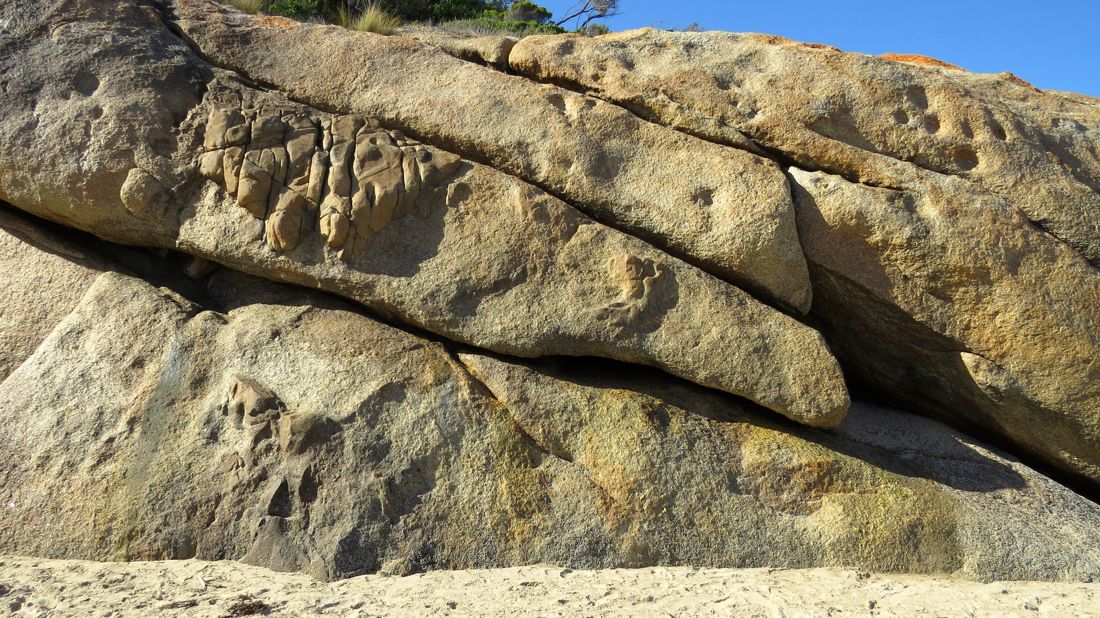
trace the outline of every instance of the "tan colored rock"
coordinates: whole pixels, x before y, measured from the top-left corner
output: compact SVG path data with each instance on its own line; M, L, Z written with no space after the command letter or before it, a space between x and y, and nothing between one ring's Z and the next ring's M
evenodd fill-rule
M817 295L815 310L848 365L887 391L905 397L938 416L994 430L1023 449L1083 478L1100 479L1100 273L1069 247L1045 234L1009 205L958 180L930 174L924 190L897 190L854 184L836 176L791 168L799 214L801 240L812 266ZM890 342L871 347L868 342Z
M510 36L482 36L470 35L442 28L417 25L400 34L434 46L462 60L488 65L501 70L507 69L509 53L518 39Z
M778 167L768 159L713 144L639 119L621 108L556 87L537 84L457 59L430 45L413 40L352 32L340 28L241 15L206 0L184 0L175 3L176 23L204 54L217 64L282 89L293 99L307 101L320 108L376 117L381 124L521 178L543 188L598 219L667 249L719 276L803 313L811 300L804 259L798 247L789 189Z
M757 34L667 32L645 29L592 37L570 35L526 37L510 53L511 69L532 79L565 84L620 104L649 119L723 143L740 144L745 136L807 169L820 170L881 186L905 187L918 169L962 177L1010 202L1038 226L1071 245L1097 267L1100 260L1100 103L1077 96L1042 92L1008 74L988 75L972 74L949 67L910 64Z
M908 64L757 35L717 33L673 33L643 30L598 37L531 37L517 45L510 58L514 70L531 78L568 84L626 106L642 116L721 142L736 144L744 135L797 165L834 174L811 174L790 168L796 191L800 239L812 268L816 315L822 318L827 337L858 376L930 413L990 430L1049 463L1095 482L1100 481L1100 224L1100 105L1080 97L1041 92L1004 76L974 75L955 68Z
M235 201L224 181L206 184L183 218L175 246L255 274L334 291L380 312L458 341L517 356L569 355L602 357L654 366L705 385L742 395L800 422L828 428L841 422L849 402L841 372L818 333L733 287L632 237L592 221L555 198L506 175L378 128L368 117L325 115L303 108L287 114L310 113L331 134L326 185L320 203L285 212L278 207L282 183L254 189L247 203L240 201L247 171L243 168ZM213 85L207 102L183 127L222 115L217 106L236 95L255 96L245 89ZM275 178L280 171L275 155L258 162L255 177ZM253 239L258 211L264 214L266 244ZM264 118L264 103L245 101L249 107L242 117ZM251 208L251 204L268 204L266 212Z
M737 288L634 237L587 218L572 207L515 177L381 128L370 116L325 113L289 100L279 92L257 90L203 62L159 21L158 13L102 0L84 0L94 20L83 30L68 22L57 27L72 31L62 47L45 41L55 15L23 5L3 7L27 36L2 39L5 52L35 58L0 97L13 110L0 125L0 197L25 210L117 242L172 249L261 276L330 291L359 302L379 314L464 343L516 356L581 355L616 359L658 367L698 383L741 395L801 422L828 428L840 423L850 402L840 369L818 333ZM787 205L786 181L773 164L760 162L765 199L781 186ZM86 89L90 69L104 76L81 109L73 106L74 94ZM147 49L164 62L132 71L134 49ZM20 120L36 114L60 124L27 133ZM790 211L790 242L782 246L802 263ZM680 145L678 134L641 123L649 132ZM441 58L498 78L499 74L441 54ZM400 50L415 43L386 38ZM264 18L273 28L289 22ZM89 136L74 143L69 134Z
M1069 490L931 420L860 405L837 433L823 433L786 423L742 400L608 361L568 359L542 367L465 353L373 321L322 295L275 285L223 270L206 280L204 309L174 293L116 273L103 274L27 360L0 385L0 440L14 457L0 458L5 504L0 553L125 560L176 558L230 559L332 579L381 570L393 573L551 563L576 568L639 567L663 564L726 566L834 566L989 578L1076 579L1100 576L1100 508Z
M106 266L97 257L61 240L23 217L0 209L0 281L0 382L33 353L49 333L75 306Z

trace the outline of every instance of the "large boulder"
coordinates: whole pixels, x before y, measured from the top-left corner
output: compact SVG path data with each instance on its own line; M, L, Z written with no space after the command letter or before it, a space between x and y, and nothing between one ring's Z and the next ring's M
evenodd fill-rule
M1077 96L1036 92L1012 79L878 59L753 35L638 32L594 38L533 38L498 49L474 42L450 52L508 65L516 75L454 57L432 43L239 13L209 1L34 0L0 4L0 263L8 274L0 289L0 484L4 489L0 552L103 559L184 558L234 559L328 579L363 573L555 563L576 568L657 565L847 567L993 578L1070 579L1100 577L1100 507L982 440L1016 452L1087 492L1100 486L1100 279L1096 266L1097 104ZM864 395L851 406L841 364Z
M182 250L254 274L335 292L384 315L462 342L517 356L571 355L604 357L658 367L698 383L743 396L789 417L818 427L836 426L850 403L839 367L818 333L733 285L612 226L600 224L549 193L508 174L382 128L373 117L321 112L212 68L175 36L151 7L100 0L83 0L64 18L26 3L5 6L4 62L14 64L1 99L8 108L0 128L0 197L17 207L113 241ZM788 235L774 242L804 270L787 182L774 163L753 159L745 164L760 172L759 182L732 170L714 178L743 194L759 194L783 208ZM686 172L657 153L681 150L681 144L637 148L679 175ZM496 78L501 75L425 46L425 53ZM389 85L390 90L408 99L438 100L438 96ZM646 124L644 130L670 140L687 139L675 132ZM698 141L724 161L735 151ZM766 237L738 227L737 236L755 242ZM565 176L599 184L582 168ZM258 32L287 23L259 18ZM351 42L374 40L371 36L343 33ZM631 202L632 213L650 212L646 204ZM219 9L210 14L213 27L224 17ZM659 187L650 184L644 193L655 199ZM603 151L590 155L603 162L611 156ZM723 240L719 253L732 255Z
M643 117L735 147L747 138L788 164L795 195L800 239L812 272L815 316L850 373L907 404L966 426L989 431L1049 465L1094 483L1100 482L1100 130L1100 102L1065 93L1041 92L1008 75L978 75L928 60L901 56L905 63L760 35L720 33L677 33L642 30L597 37L530 37L515 45L509 65L520 75L581 90L631 109Z
M898 186L920 169L966 179L1011 203L1042 229L1073 247L1094 265L1100 266L1100 106L1096 99L1060 92L1040 91L1009 74L973 74L952 66L909 56L876 57L759 34L665 32L645 29L594 37L527 37L510 52L510 68L532 79L566 85L622 105L646 118L723 143L739 145L747 139L801 166L880 186Z
M688 258L709 271L801 312L808 308L811 294L804 259L798 247L789 190L777 165L764 157L722 147L643 120L621 108L559 88L508 75L466 62L420 40L351 32L341 28L235 13L207 0L171 2L179 29L214 63L280 89L294 99L325 109L370 115L388 126L511 174L544 189L600 220Z
M982 579L1080 579L1100 576L1100 507L998 452L928 419L858 403L840 430L828 434L786 422L747 402L648 371L596 361L562 359L534 364L482 354L379 323L334 299L220 269L202 281L205 306L117 271L103 273L35 351L0 386L0 436L10 457L0 458L5 504L0 551L53 557L127 560L169 558L235 559L280 570L304 570L324 580L380 570L402 574L429 569L513 566L543 562L584 568L685 564L721 566L845 566L863 569L951 574Z

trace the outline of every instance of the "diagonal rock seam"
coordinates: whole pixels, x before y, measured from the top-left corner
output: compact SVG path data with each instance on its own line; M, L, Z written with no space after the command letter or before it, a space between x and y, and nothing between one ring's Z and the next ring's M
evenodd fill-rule
M121 273L130 274L170 290L187 301L189 306L179 305L186 315L193 316L203 311L223 311L215 302L201 298L201 290L182 283L177 266L164 262L167 258L159 256L156 248L124 247L81 231L45 220L0 201L0 210L40 228L92 254L102 254L105 249L126 251L124 255L111 254L106 257ZM349 303L343 298L325 291L290 283L288 285L313 295L329 299L344 309L440 346L483 395L494 400L511 415L510 408L485 382L477 377L477 372L460 357L465 350L476 350L432 332L379 313L360 303ZM998 439L996 435L983 435L983 441L1018 458L1027 465L1095 502L1100 502L1100 493L1095 488L1031 455L1027 450L1021 451L1018 443ZM574 463L568 456L552 451L527 434L515 419L517 427L536 449L570 464ZM978 426L957 419L945 418L948 424L970 435L977 435ZM859 378L858 374L850 369L845 358L840 358L845 373ZM927 349L931 352L949 354L966 350L960 349ZM771 422L798 427L795 423L778 417ZM522 358L500 355L511 363L524 362ZM882 396L872 385L860 383L860 388L868 388ZM145 257L131 253L141 250L151 253ZM584 363L587 357L573 357L577 362ZM903 403L892 401L887 395L886 400L895 405ZM232 266L221 265L224 269L235 270ZM753 404L737 397L748 405ZM175 254L182 257L187 254Z
M554 187L534 177L524 177L496 165L479 150L466 148L461 144L438 137L430 138L409 125L372 117L371 121L387 131L401 133L416 141L460 155L465 159L491 167L499 173L515 178L521 182L534 186L577 209L600 224L642 241L688 264L733 284L748 292L759 302L796 320L805 323L803 316L805 312L778 301L757 284L733 273L716 271L708 262L668 242L655 233L648 233L635 227L629 227L612 217L588 207L582 202L572 199ZM231 66L204 52L199 44L185 33L175 21L169 0L153 0L164 26L191 49L194 53L212 66L238 77L243 82L265 90L278 92L288 100L333 115L352 115L349 110L326 104L305 94L299 96L281 89L278 85L258 78L239 66ZM747 144L737 145L724 143L685 131L678 131L693 138L722 147L730 147L783 164L781 160L754 143L746 136ZM526 75L503 71L494 65L477 63L453 53L445 48L432 45L437 49L459 60L482 68L525 79L534 83L541 83ZM646 122L650 120L613 101L605 101L610 105L633 115Z
M905 191L901 187L863 176L852 170L818 161L802 160L772 144L765 137L750 134L740 127L727 127L743 138L744 142L737 140L724 141L688 127L667 124L644 106L631 104L629 100L617 99L561 76L542 78L530 72L514 70L510 73L536 82L556 86L586 96L597 98L611 105L618 106L644 120L662 125L698 139L718 145L737 149L773 160L783 168L785 175L790 167L794 166L807 171L820 171L841 177L850 182L876 188L885 188L898 191ZM928 166L912 158L903 158L877 150L863 150L872 155L879 156L916 167L929 173L952 177L973 183L966 175ZM1029 221L1038 229L1082 256L1094 268L1100 269L1100 264L1091 260L1069 242L1059 236L1040 221L1029 217ZM819 132L821 138L831 140L846 146L859 147L835 139ZM1099 194L1097 190L1079 177L1080 182Z
M585 568L714 563L725 566L835 566L945 573L985 579L1095 577L1100 571L1099 507L1036 472L941 423L856 400L850 420L829 432L782 419L737 397L690 384L737 375L785 378L796 397L819 398L832 384L812 380L823 341L817 332L634 237L600 224L516 177L468 160L431 188L429 200L408 199L423 179L417 145L360 117L321 112L199 61L148 5L76 0L85 17L53 38L0 37L19 69L0 92L10 111L0 126L0 198L63 227L64 239L30 247L0 229L0 264L13 271L0 287L15 322L0 319L0 338L16 344L0 356L0 369L21 362L0 391L4 439L15 456L0 464L14 498L0 542L18 552L100 558L236 558L279 570L305 571L321 578L547 562ZM900 194L773 162L761 161L796 209L798 254L814 256L806 279L822 291L805 320L833 334L846 367L878 363L901 395L960 396L959 415L980 386L994 401L991 420L1019 421L1020 392L1040 404L1089 397L1073 359L1090 345L1067 320L1061 339L1043 334L1064 315L1088 326L1090 308L1062 293L1080 272L1070 253L988 198L953 209L912 191ZM476 70L398 40L376 39L362 47L394 61L351 65L391 67L361 84L399 115L433 104L416 82ZM269 47L271 39L246 31L262 65L267 55L293 81L312 45ZM1048 415L1025 415L1026 439L1086 457L1096 449L1062 437ZM668 158L668 169L683 176L668 193L627 173L627 196L646 186L673 204L698 191L690 160ZM472 75L445 92L496 101L486 84L516 87L498 100L557 90ZM550 108L535 105L501 115L501 127L528 117L523 143L539 148L538 132L561 121ZM138 273L136 278L67 261L81 252L78 236ZM365 242L331 242L345 215L383 225ZM1021 360L997 347L1016 332L1053 345ZM1030 367L1051 368L1068 397L1032 390ZM40 24L38 12L21 3L0 8L5 25ZM334 149L332 122L348 122L362 158ZM350 173L324 210L329 159ZM576 153L585 138L559 129L546 149ZM973 339L941 325L943 319L992 326ZM507 142L498 131L461 129L489 149ZM665 130L649 151L697 144ZM940 197L951 206L972 192L944 180ZM618 147L590 149L646 164L621 138ZM1020 302L1046 291L1061 303L1028 302L1039 314L1015 311ZM253 166L241 175L235 146L252 153ZM331 28L332 39L355 48L358 40ZM120 245L156 247L162 259ZM346 106L371 117L370 100ZM12 330L33 321L30 338ZM573 466L540 446L576 458Z
M246 271L264 276L271 276L269 272L250 264L245 265L240 262L240 257L234 258L223 256L215 244L208 238L196 238L191 231L191 236L180 239L180 230L165 226L169 217L175 218L178 213L180 226L198 226L201 233L203 225L212 225L203 219L196 223L194 217L195 213L193 209L179 210L179 202L169 194L183 190L193 191L202 189L202 185L193 183L194 178L187 175L177 177L176 172L166 172L168 178L182 178L182 180L164 181L154 175L154 172L144 171L139 164L134 164L122 186L121 193L121 202L131 214L146 222L150 221L158 225L160 234L166 236L163 240L159 237L151 243L161 247L160 243L200 256L239 267L244 266ZM607 263L606 273L616 287L622 286L625 297L608 305L605 309L595 315L596 319L607 323L610 328L605 330L617 329L621 331L625 324L640 319L647 324L629 324L631 329L642 328L644 332L649 332L654 326L652 322L654 318L659 318L661 313L667 310L667 303L678 301L677 288L683 285L683 281L677 283L676 279L678 266L666 273L667 265L661 265L651 259L628 253L615 256ZM808 343L814 351L810 361L801 361L794 363L783 363L777 367L779 375L773 375L771 370L761 372L757 369L739 372L740 377L729 375L737 380L761 380L768 383L763 386L768 389L785 388L784 382L792 379L793 372L802 371L801 367L792 369L792 365L816 363L816 356L822 356L821 360L827 365L831 364L824 373L815 370L811 382L817 382L824 380L834 382L826 390L829 394L822 399L820 390L815 395L815 402L810 402L808 396L805 405L829 410L830 420L821 419L810 421L816 423L833 423L838 422L843 409L847 407L847 397L843 390L839 368L828 353L824 343L815 332L803 326L796 320L779 312L773 312L764 304L757 301L750 296L733 287L716 286L707 280L704 285L721 292L722 297L727 297L733 292L735 297L740 297L736 302L739 308L735 310L741 320L748 319L754 329L759 328L760 320L747 318L751 312L774 313L776 317L767 319L779 319L780 315L792 325L799 324L798 337L806 337L810 340L791 347L791 353L796 347L802 350L801 356L805 357L805 347ZM594 346L586 341L592 335L583 335L578 343L569 343L564 346L556 344L547 350L534 349L528 344L517 346L510 341L502 341L498 343L487 342L484 347L506 353L520 352L524 355L566 354L579 356L590 355L602 355L609 352L610 357L629 362L658 363L674 371L684 371L667 365L665 360L652 358L647 350L644 356L639 357L638 352L628 349L624 352L619 350L621 346L613 341L598 344ZM178 127L182 116L189 116L201 106L205 113L207 100L214 101L219 95L211 91L211 78L205 76L201 84L202 100L186 114L177 114L173 119L173 127ZM725 346L721 342L730 326L723 325L718 327L705 327L708 346ZM292 276L280 275L281 279L311 286L322 285L313 274L308 273L296 273ZM717 380L707 377L699 379L713 387L732 388L738 392L755 394L750 395L755 399L758 393L753 386L746 391L741 387L731 387L725 384L725 376ZM223 150L221 163L224 169L226 159L229 154L229 144L220 142L223 138L212 131L208 137L214 141L208 146L215 150ZM195 123L202 120L194 118L187 120L188 130L182 132L175 130L178 140L194 140L201 132L195 133ZM218 157L204 156L199 166L210 175L216 176ZM69 204L63 214L52 213L47 207L47 216L68 224L74 223L69 219L73 205ZM541 216L538 209L542 208L541 204L523 203L524 208L530 208L529 216L533 216L536 220ZM391 306L380 300L372 300L374 307L392 316ZM402 315L402 319L418 326L424 326L425 322L408 315L403 309L397 312ZM92 224L91 230L117 241L117 236L110 229L100 229ZM758 355L754 356L747 349L738 351L739 355L751 354L747 357L755 366L763 362ZM170 39L180 42L179 48L187 44L178 37L171 34L170 30L165 29L164 35L158 35L163 39ZM610 232L615 229L608 226L583 225L587 218L580 217L582 226L587 230L598 230L606 227ZM267 242L275 245L274 249L289 248L292 243L283 243L282 239L276 238L278 242L272 243L270 234ZM711 373L715 371L728 373L730 367L716 366L712 362L706 371ZM260 259L254 249L244 255L246 262L251 262ZM158 12L151 12L151 19L164 26L163 15ZM132 236L122 240L133 244L150 244L147 240L132 240ZM639 280L640 287L630 282L636 271L643 278ZM465 178L450 188L460 190L464 188ZM765 355L772 348L773 342L762 344ZM177 159L188 156L184 151L180 150L173 155ZM689 311L698 311L698 309L689 309L689 303L682 302L678 305ZM780 172L778 177L786 192L786 181ZM536 196L521 195L521 199L524 203ZM654 295L664 297L660 302L655 302L650 297ZM264 215L271 209L271 199L264 209ZM443 329L446 336L453 338L451 330ZM511 178L509 175L494 171L502 178ZM250 214L254 217L261 213L258 205L256 211ZM222 220L213 224L224 227L226 222ZM609 333L603 336L612 336L617 339L622 336ZM469 336L461 336L457 339L469 341ZM465 199L454 191L456 199ZM798 385L799 390L808 387L805 385ZM638 240L629 235L621 235L627 238ZM314 251L316 247L309 247L306 251ZM474 171L480 174L485 174L474 167ZM788 404L769 404L784 407ZM682 364L687 359L675 360ZM17 197L16 201L21 201L26 198ZM239 256L241 250L233 249ZM792 412L796 417L802 412ZM643 254L651 250L651 246L645 245L649 247ZM751 309L750 313L745 313L744 309ZM275 215L280 214L276 206ZM446 200L452 200L449 193ZM702 349L695 354L703 354ZM150 170L160 169L151 166ZM734 299L727 298L723 303ZM81 226L83 229L87 229L87 225ZM760 329L762 335L766 329ZM219 79L214 72L214 79ZM504 336L497 333L497 338ZM360 294L359 303L363 300ZM110 203L104 205L111 208ZM173 240L168 234L175 236ZM798 259L802 259L800 251ZM246 204L254 203L247 200ZM526 278L525 273L520 279ZM657 282L654 289L653 281ZM268 91L273 94L278 91ZM784 199L790 199L788 194ZM134 225L128 221L128 226ZM701 322L695 321L702 327ZM584 328L593 328L591 325ZM661 255L672 258L666 254ZM96 207L90 207L94 211ZM140 234L148 234L144 231Z
M655 207L669 200L658 200L645 209L645 200L652 200L648 192L622 198L628 205L631 200L642 201L639 205L610 213L616 208L606 196L595 195L582 200L576 192L592 192L591 188L583 185L585 174L578 170L571 171L570 182L582 182L579 188L556 186L548 179L539 177L538 165L521 171L513 168L515 162L491 154L492 148L483 149L465 137L419 128L399 114L384 114L376 110L367 114L378 118L380 125L386 129L399 131L420 142L432 144L493 168L499 172L518 178L575 207L602 224L641 239L690 264L750 291L757 297L787 313L804 313L809 307L809 288L802 292L792 292L773 289L774 285L794 285L763 280L775 275L760 276L754 269L764 272L789 272L788 279L801 278L800 269L804 268L804 257L800 254L782 257L774 255L775 234L790 236L784 241L792 245L796 235L793 230L755 230L761 236L750 243L754 245L753 256L744 268L730 266L731 262L747 259L739 256L747 237L728 228L735 225L756 225L754 217L763 216L755 211L772 205L740 204L733 211L737 213L729 222L713 217L710 224L693 233L701 235L713 235L714 239L687 239L661 219L672 216ZM355 104L339 104L302 89L288 88L260 75L243 64L203 50L194 33L187 30L195 26L194 14L201 2L170 0L158 0L168 3L167 16L172 29L202 58L212 65L227 71L243 75L246 79L282 93L287 98L329 113L363 112ZM693 136L641 118L623 107L594 98L581 96L575 101L554 103L564 115L570 105L589 106L597 102L607 107L600 117L607 116L622 124L636 124L657 135L667 133L689 141L696 146L709 148L715 159L713 165L724 166L725 156L720 156L720 150L729 146ZM505 75L536 86L545 86L527 76L506 74L494 69L460 59L432 45L407 38L405 43L414 43L464 65L469 65L492 74ZM658 224L656 228L634 222L635 215L629 213L632 208L654 211L647 216ZM757 190L758 198L766 201L787 195L788 189L776 186L773 196L770 187ZM616 176L613 170L600 170L594 162L577 160L570 165L596 166L588 172L607 175L610 180ZM708 247L720 241L726 245L720 252ZM712 176L722 182L731 180L715 171ZM583 129L573 120L569 120L570 127L575 132ZM774 163L768 157L753 155L749 158ZM693 196L684 200L686 206L701 198ZM230 12L223 14L234 19L245 16ZM762 265L766 261L782 260L783 264ZM748 156L752 151L733 148L736 152ZM786 215L773 214L768 216L783 221ZM780 173L774 182L787 184ZM350 36L374 36L360 33L346 33ZM561 99L561 95L550 93L549 98ZM730 164L733 170L744 161ZM561 89L572 97L577 93ZM706 195L701 199L709 206ZM608 110L614 110L614 114L608 115ZM685 148L686 142L676 148ZM751 170L742 173L756 173Z

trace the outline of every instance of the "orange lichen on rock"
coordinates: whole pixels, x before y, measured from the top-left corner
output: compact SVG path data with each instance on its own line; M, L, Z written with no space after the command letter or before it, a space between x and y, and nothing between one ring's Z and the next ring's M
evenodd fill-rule
M881 58L892 61L919 65L932 66L951 69L955 70L966 71L966 69L928 56L917 54L904 54L887 53L879 55Z
M817 43L800 42L782 36L756 33L751 33L746 36L756 40L772 45L795 45L815 49L821 49L838 52L843 51L833 46Z
M1010 72L1004 72L997 75L1003 78L1018 85L1023 86L1035 92L1043 92L1033 85Z

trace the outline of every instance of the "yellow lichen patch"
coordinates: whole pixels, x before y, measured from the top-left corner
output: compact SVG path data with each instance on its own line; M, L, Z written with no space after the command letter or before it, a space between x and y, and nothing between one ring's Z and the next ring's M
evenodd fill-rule
M897 477L894 483L886 479L875 491L832 495L824 497L822 508L811 521L822 537L831 563L839 565L856 565L884 572L945 573L957 571L962 565L962 552L956 538L956 509L953 499L943 492L933 490L927 481Z
M832 565L854 565L886 571L950 572L961 567L961 551L955 539L956 524L954 499L929 480L901 475L871 465L867 462L820 445L763 427L753 427L742 442L742 488L761 502L783 513L806 516L802 523L819 536Z

